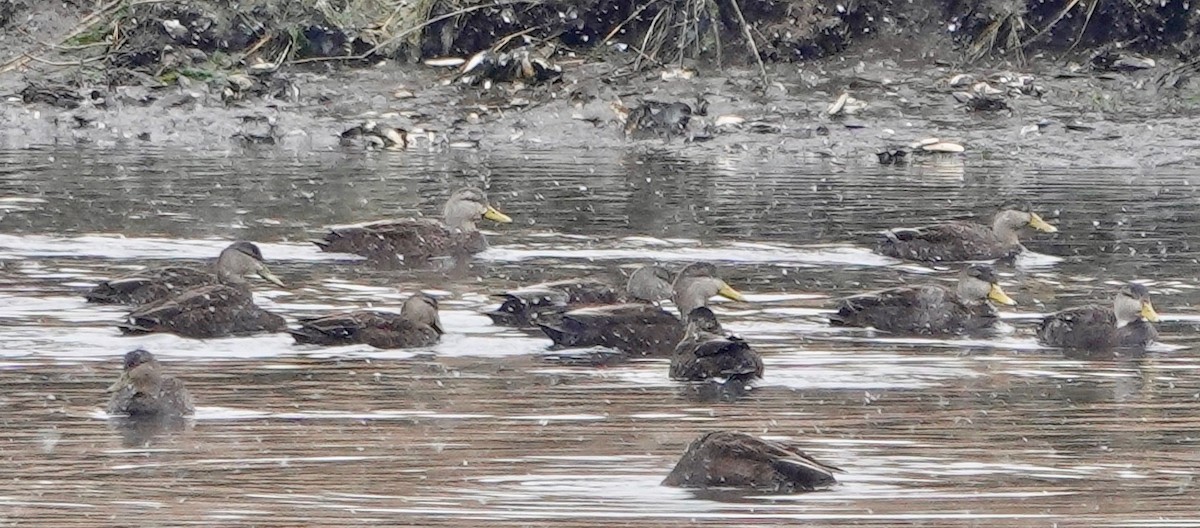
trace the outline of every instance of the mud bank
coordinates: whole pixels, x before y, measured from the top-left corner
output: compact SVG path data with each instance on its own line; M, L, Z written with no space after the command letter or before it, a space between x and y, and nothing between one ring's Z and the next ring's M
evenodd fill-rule
M1049 166L1078 164L1147 167L1194 162L1199 96L1184 47L1197 21L1173 15L1173 3L1143 9L1144 19L1174 28L1151 42L1143 37L1118 48L1110 39L1127 35L1118 23L1100 27L1096 12L1046 16L1044 7L1001 16L1001 6L985 2L962 9L937 3L860 2L849 7L814 2L791 4L790 19L765 4L740 3L747 26L727 18L726 4L692 3L691 34L652 32L638 24L683 15L656 5L615 7L586 2L549 16L550 3L519 10L515 4L475 5L428 4L428 12L412 13L387 5L306 7L302 1L285 10L253 3L236 12L223 3L112 3L64 25L61 13L34 13L19 1L0 1L0 25L13 50L0 81L3 146L74 145L216 149L363 149L359 143L347 145L340 134L369 120L409 131L409 149L504 151L553 148L622 148L665 149L695 155L748 150L848 163L877 163L877 153L932 136L963 145L965 153L907 157L903 162L954 168L968 159ZM631 134L627 113L648 101L686 104L697 115L646 134ZM515 65L504 75L425 65L413 58L464 54L489 46ZM521 78L530 59L554 67L554 76ZM748 26L754 36L761 68L739 37ZM1068 53L1036 51L1063 47L1067 27L1080 47ZM30 36L32 30L67 36L56 46ZM846 93L855 103L831 115L830 104ZM1045 31L1027 36L1014 25L1035 23ZM720 68L710 51L722 51ZM787 46L769 35L786 35Z

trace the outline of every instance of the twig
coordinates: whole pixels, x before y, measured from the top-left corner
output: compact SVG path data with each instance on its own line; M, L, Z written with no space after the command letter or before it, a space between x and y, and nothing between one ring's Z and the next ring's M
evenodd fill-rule
M365 60L381 49L406 36L438 22L461 15L487 8L518 4L538 4L542 0L503 0L497 2L472 6L457 10L431 19L394 35L377 45L362 54L332 57L314 57L289 61L289 65L319 62L356 60Z
M762 83L764 90L768 85L767 72L754 38L750 30L750 27L743 15L741 8L737 0L729 0L732 5L741 25L749 46L759 67Z
M99 56L82 59L76 61L64 62L46 60L36 56L29 56L28 59L35 62L42 64L54 66L75 66L105 59L105 56Z
M644 10L654 3L652 0L644 4L633 12L630 16L616 26L600 41L602 44L610 40L614 36L627 24L637 17Z
M126 0L113 0L96 11L86 16L64 36L58 40L61 43L73 38L82 33L91 27L99 20L116 10ZM0 66L0 74L3 74L23 66L34 59L32 52L26 52ZM136 2L139 4L148 2Z

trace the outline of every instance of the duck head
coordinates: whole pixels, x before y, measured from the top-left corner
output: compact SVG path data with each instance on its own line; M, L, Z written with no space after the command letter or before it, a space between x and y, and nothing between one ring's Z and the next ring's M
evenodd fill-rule
M979 301L990 300L999 304L1008 305L1013 305L1017 303L1005 293L999 284L999 280L994 268L988 265L976 264L965 268L959 275L958 294L960 298L971 301Z
M1149 290L1141 284L1129 283L1120 289L1114 301L1114 313L1116 317L1118 328L1141 319L1151 322L1159 322L1159 317L1151 302Z
M1005 243L1014 245L1018 243L1017 235L1020 229L1027 227L1046 233L1056 233L1058 229L1044 220L1041 216L1032 210L1031 203L1021 200L1007 202L998 214L994 217L992 229Z
M267 281L283 288L283 282L271 272L265 263L260 248L253 243L245 241L239 241L233 243L221 252L216 264L217 274L222 281L232 283L245 283L244 277L252 274L257 275Z
M492 206L489 202L486 193L477 187L467 187L455 191L448 200L443 211L443 219L447 226L465 231L476 231L476 222L482 217L500 223L511 223L512 219Z
M626 286L627 292L630 298L651 303L657 303L672 297L672 277L670 271L660 266L654 265L647 265L639 268L630 276Z
M673 285L673 301L681 315L685 316L697 308L706 306L710 297L719 296L736 301L745 302L743 295L717 276L717 268L711 263L700 262L691 264L680 271Z
M424 293L416 293L408 298L401 307L401 314L403 318L412 322L429 326L432 328L440 335L445 334L440 321L439 308L438 301L433 297Z

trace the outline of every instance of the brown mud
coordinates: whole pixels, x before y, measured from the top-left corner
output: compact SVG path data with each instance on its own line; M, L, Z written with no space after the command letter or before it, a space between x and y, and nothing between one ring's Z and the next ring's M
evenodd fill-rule
M0 0L0 38L11 45L2 53L0 147L25 148L41 145L136 145L213 150L247 147L298 150L347 148L340 133L369 121L409 131L409 149L659 148L683 151L759 150L874 164L880 151L909 150L911 142L933 136L965 147L965 153L905 156L901 161L959 167L963 157L1035 165L1092 164L1141 168L1195 161L1200 90L1190 79L1200 64L1189 56L1200 17L1178 2L1124 2L1063 11L1068 2L1048 2L1027 8L1015 3L893 2L749 2L683 1L641 4L603 1L563 4L415 2L402 9L386 3L331 3L119 2L32 9L22 0ZM644 102L684 103L696 110L689 120L652 130L635 130L615 108L637 109ZM510 62L507 75L424 65L415 58L468 55L490 46ZM547 64L562 72L540 79L518 78L532 64ZM831 116L830 104L848 92L856 104ZM742 36L754 35L754 55ZM1158 27L1152 39L1143 30Z

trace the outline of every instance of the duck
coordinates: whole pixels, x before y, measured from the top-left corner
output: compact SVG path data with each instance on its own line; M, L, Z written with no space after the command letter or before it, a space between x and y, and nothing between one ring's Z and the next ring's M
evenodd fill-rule
M511 223L512 219L489 204L487 193L476 187L465 187L453 192L443 207L443 221L412 218L380 221L361 225L334 228L321 239L313 241L323 252L356 254L376 261L391 262L401 255L406 263L423 261L433 257L466 255L480 252L487 248L487 241L475 223L483 218L500 223Z
M843 471L834 466L820 462L794 447L735 431L712 431L704 434L689 444L683 455L661 484L665 486L688 488L739 488L782 493L810 492L830 487L837 483L834 473Z
M672 356L669 369L670 379L680 381L700 381L719 379L742 384L762 377L764 368L761 356L742 338L732 335L726 335L714 312L709 307L697 307L688 316L684 337L676 347Z
M895 334L930 336L963 335L989 329L998 321L998 314L991 302L1007 305L1017 304L1001 288L994 267L984 264L975 264L965 268L959 273L957 287L953 289L937 284L899 287L847 297L838 302L837 313L830 316L829 321L834 326L869 327Z
M244 277L253 274L282 288L283 282L273 274L265 263L262 252L256 244L246 241L236 241L223 249L210 270L185 266L171 266L147 269L102 282L84 294L85 299L91 303L140 305L158 301L172 296L194 287L224 283L231 284L242 284L246 282Z
M107 392L112 393L106 408L107 415L127 415L131 417L153 417L157 418L189 415L194 413L194 405L190 394L182 381L174 377L163 374L159 363L152 353L144 349L139 348L125 354L123 360L123 371L118 380L108 387Z
M300 320L300 329L288 330L297 343L336 346L356 344L366 344L383 349L405 348L430 346L438 342L444 333L438 311L439 307L437 299L425 293L418 293L411 296L403 303L400 313L361 310L329 314Z
M1159 322L1159 317L1151 302L1149 290L1143 285L1135 283L1127 283L1118 290L1111 307L1092 304L1063 310L1046 316L1042 321L1037 331L1039 342L1048 346L1070 349L1101 351L1120 349L1143 350L1157 338L1157 331L1152 323Z
M287 329L286 320L281 316L264 310L255 304L250 290L243 285L215 284L193 288L171 297L135 308L118 327L125 335L139 335L153 333L172 333L183 337L204 339L240 335L281 332Z
M568 311L556 323L539 323L539 328L560 348L601 346L616 349L626 353L642 355L670 354L683 337L685 321L657 306L644 303L622 303L618 304L585 308ZM678 273L672 284L672 299L683 319L695 309L706 305L711 297L718 296L741 302L745 301L743 295L718 277L716 266L710 263L699 262L688 265Z
M884 231L878 239L876 251L886 256L908 260L930 262L954 262L1003 259L1012 257L1025 250L1017 235L1022 228L1027 227L1046 233L1054 233L1059 230L1033 211L1029 203L1024 201L1013 201L1004 205L994 218L991 227L971 222L951 222L912 228L898 228Z
M623 293L609 281L589 278L560 280L530 286L494 295L503 300L498 309L484 313L497 325L517 327L532 327L539 322L553 321L565 311L591 305L610 305L622 303L656 303L670 298L672 278L670 271L660 266L648 265L639 268L630 275Z

